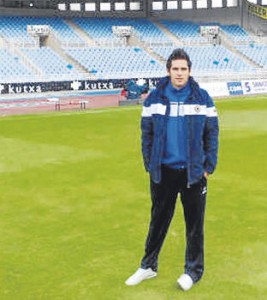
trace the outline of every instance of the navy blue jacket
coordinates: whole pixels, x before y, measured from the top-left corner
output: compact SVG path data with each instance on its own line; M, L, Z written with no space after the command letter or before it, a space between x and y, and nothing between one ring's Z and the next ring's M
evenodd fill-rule
M203 176L204 170L210 174L214 171L217 162L218 142L218 133L219 133L217 112L212 100L206 91L200 88L193 78L189 76L189 82L191 91L190 95L183 105L183 113L185 118L187 141L187 172L188 184L191 185L199 181ZM161 182L161 164L165 144L167 117L170 112L170 104L168 100L164 95L164 90L170 79L168 76L161 79L156 89L151 92L145 100L143 104L141 123L141 136L143 160L145 168L150 174L151 180L156 183Z

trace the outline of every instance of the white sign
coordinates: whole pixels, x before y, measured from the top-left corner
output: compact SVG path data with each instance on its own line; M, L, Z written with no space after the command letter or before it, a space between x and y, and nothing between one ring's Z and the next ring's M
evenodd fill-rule
M200 83L200 87L204 89L208 92L211 97L218 96L229 96L229 91L227 86L227 82L208 82L206 83Z
M267 79L263 79L261 80L243 80L241 81L243 90L244 95L245 94L252 94L267 93Z
M48 25L27 25L27 31L30 35L37 36L48 36L50 32L50 29Z
M130 36L131 36L132 32L132 30L133 30L131 26L112 26L112 32L116 35L121 37Z
M202 36L211 36L218 35L219 33L219 26L200 26L200 32Z

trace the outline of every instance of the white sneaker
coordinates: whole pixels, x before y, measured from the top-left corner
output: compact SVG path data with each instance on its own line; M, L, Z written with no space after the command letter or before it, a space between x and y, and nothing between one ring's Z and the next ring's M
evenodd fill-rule
M186 291L190 289L193 285L194 284L192 278L187 274L183 274L178 278L177 282L180 288L184 291Z
M136 272L125 281L125 284L129 286L136 285L140 283L141 281L152 278L157 276L157 273L150 268L147 269L139 268Z

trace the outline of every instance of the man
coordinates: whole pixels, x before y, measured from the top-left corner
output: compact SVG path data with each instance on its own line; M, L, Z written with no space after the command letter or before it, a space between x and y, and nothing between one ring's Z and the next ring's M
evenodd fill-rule
M150 93L144 102L141 121L142 141L142 152L145 169L150 173L150 191L152 203L150 224L145 246L145 252L138 270L125 281L126 285L135 285L146 279L157 277L158 256L174 213L177 197L180 193L184 216L186 233L186 244L184 273L177 280L178 286L185 291L190 289L195 283L201 279L204 269L203 237L204 229L204 216L207 188L207 179L209 174L213 173L217 162L218 140L218 122L217 113L212 100L206 91L200 88L190 74L192 64L188 55L183 49L175 49L169 57L166 64L167 76L161 79L156 89Z

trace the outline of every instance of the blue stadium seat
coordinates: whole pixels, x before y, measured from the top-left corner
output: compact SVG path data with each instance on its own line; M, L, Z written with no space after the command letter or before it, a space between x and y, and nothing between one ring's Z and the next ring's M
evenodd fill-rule
M257 64L262 68L267 69L267 45L261 44L263 45L259 45L252 43L254 44L246 45L237 45L236 44L235 49L252 61Z
M165 68L163 65L156 61L148 54L144 50L136 51L136 47L114 48L100 48L97 47L93 48L87 48L65 49L66 53L79 62L90 74L94 69L94 74L97 74L97 77L103 78L107 78L111 76L117 78L118 76L123 77L130 76L130 74L134 75L155 72L156 75L159 72L164 72Z
M187 51L191 58L193 62L193 66L192 68L194 72L204 72L202 71L211 72L236 72L253 71L254 69L243 61L237 56L223 46L221 45L215 47L211 45L206 46L184 46L185 51ZM163 48L161 47L152 47L153 51L166 60L173 49L174 48L168 47Z
M24 65L16 55L12 54L9 50L4 48L2 49L0 48L0 76L1 80L2 78L6 80L6 81L10 80L13 81L14 79L21 80L21 77L24 76L28 78L32 76L33 76L32 72L25 66Z
M31 60L40 71L42 75L57 75L58 78L64 76L65 79L69 79L76 78L81 76L77 70L69 65L67 61L64 60L56 53L49 47L42 47L40 48L36 48L34 49L30 48L26 48L22 49L23 53L27 56L29 60Z
M220 28L233 43L241 43L245 42L248 43L253 41L252 37L241 27L238 25L221 25Z

